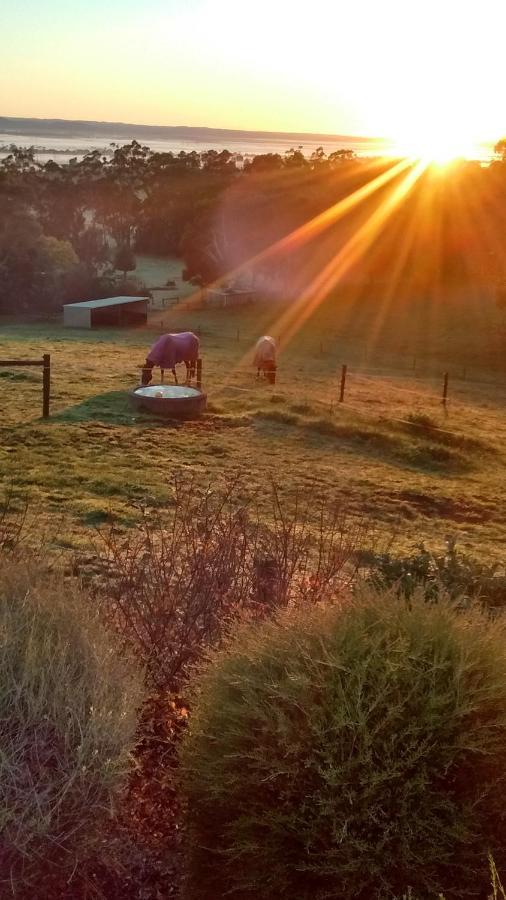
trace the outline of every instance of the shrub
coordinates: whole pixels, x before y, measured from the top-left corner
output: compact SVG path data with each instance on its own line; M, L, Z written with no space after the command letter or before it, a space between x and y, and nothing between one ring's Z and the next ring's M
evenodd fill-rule
M400 897L407 893L425 899L442 891L447 898L484 896L489 848L501 868L506 856L504 793L506 782L506 625L502 617L492 620L476 608L458 613L449 601L431 606L415 595L409 605L391 593L382 595L364 589L361 596L340 606L288 614L245 631L204 670L182 756L187 795L190 850L190 896L272 900L339 900Z
M365 525L350 521L334 498L318 498L310 488L305 498L296 495L290 507L273 484L265 490L266 513L261 513L255 498L245 499L242 485L237 481L225 488L202 490L193 479L175 478L173 504L157 516L150 510L144 510L139 529L124 536L113 527L102 532L102 540L97 549L99 570L103 573L96 581L97 597L104 613L143 660L152 681L159 687L177 687L189 666L199 658L204 648L218 643L233 621L242 616L261 617L280 607L311 604L329 598L350 583L354 570L354 551L362 539Z
M71 874L81 856L91 848L122 779L134 733L136 707L140 698L137 678L120 662L106 633L87 605L85 596L58 576L45 576L19 560L0 564L0 896L11 892L32 897L33 883L37 881L39 896L44 896L41 885L44 878Z
M459 551L454 540L448 539L443 553L436 553L420 545L411 555L400 557L393 556L389 552L372 556L369 578L377 588L394 588L399 595L409 598L416 589L421 588L427 600L436 601L441 594L448 594L452 599L469 600L479 600L491 608L502 607L506 602L506 576L500 572L497 564L484 563L474 559Z

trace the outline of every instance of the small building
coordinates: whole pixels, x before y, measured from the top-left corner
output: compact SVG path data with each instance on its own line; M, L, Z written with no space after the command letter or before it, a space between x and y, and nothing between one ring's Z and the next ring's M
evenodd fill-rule
M64 327L89 328L107 326L129 326L147 323L148 303L148 297L117 296L109 298L65 304L63 308L64 312Z
M228 307L246 305L254 302L256 298L254 291L248 290L229 288L224 288L220 290L216 289L208 289L205 294L204 305L209 306Z

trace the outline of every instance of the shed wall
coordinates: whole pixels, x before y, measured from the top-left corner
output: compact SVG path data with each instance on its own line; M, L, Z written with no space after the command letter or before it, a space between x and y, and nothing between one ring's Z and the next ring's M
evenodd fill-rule
M91 310L81 307L66 306L64 309L64 326L69 327L76 327L91 328Z

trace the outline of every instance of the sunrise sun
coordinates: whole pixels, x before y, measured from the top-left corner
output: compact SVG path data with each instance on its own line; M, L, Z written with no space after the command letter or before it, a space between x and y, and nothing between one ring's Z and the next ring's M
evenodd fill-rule
M431 123L425 129L408 130L393 142L397 155L411 157L422 160L428 164L433 163L444 165L458 159L477 159L480 155L480 142L473 136L463 130L442 128Z

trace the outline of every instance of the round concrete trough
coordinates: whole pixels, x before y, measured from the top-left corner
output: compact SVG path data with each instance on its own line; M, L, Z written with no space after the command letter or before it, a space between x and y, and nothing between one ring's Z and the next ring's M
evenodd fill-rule
M197 388L186 385L164 384L154 384L156 385L139 386L130 392L130 400L135 408L168 418L179 419L190 419L199 417L206 408L207 395Z

